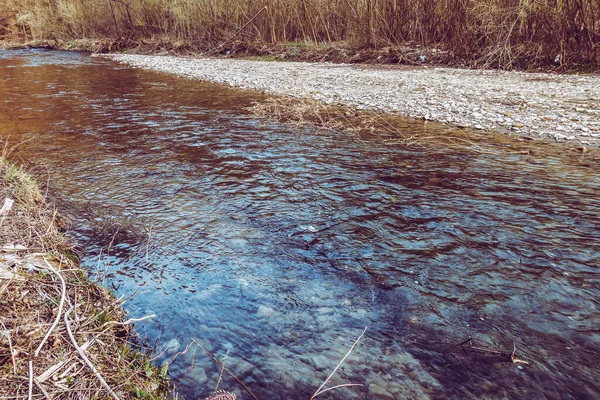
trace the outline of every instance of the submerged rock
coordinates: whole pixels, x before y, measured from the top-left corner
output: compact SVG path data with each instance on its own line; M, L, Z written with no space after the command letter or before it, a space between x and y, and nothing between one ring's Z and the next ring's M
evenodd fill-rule
M173 355L178 352L181 346L180 342L176 339L171 339L162 346L162 351L164 351L165 355L169 356Z
M257 316L268 318L277 316L277 311L272 308L262 305L260 305L256 313Z

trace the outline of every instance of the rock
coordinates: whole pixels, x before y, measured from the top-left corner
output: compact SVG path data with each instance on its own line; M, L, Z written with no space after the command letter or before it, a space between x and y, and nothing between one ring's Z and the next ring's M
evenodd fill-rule
M188 378L192 380L195 384L202 385L208 382L208 377L204 368L198 367L194 367L190 373L189 372Z
M272 308L262 305L257 309L256 315L262 317L269 318L273 317L277 315L277 312Z
M320 354L311 357L311 360L314 366L318 371L322 371L335 367L336 363L330 360L329 358L324 355Z
M171 339L171 340L165 343L162 347L162 351L163 351L165 355L169 356L173 355L178 352L181 346L180 342L176 339Z

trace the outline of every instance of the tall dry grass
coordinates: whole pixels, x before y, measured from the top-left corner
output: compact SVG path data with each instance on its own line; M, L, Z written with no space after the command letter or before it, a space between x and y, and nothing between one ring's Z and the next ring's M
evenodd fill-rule
M12 28L34 39L115 38L133 39L159 37L174 41L192 41L209 48L235 37L236 42L272 44L287 42L310 42L315 43L347 41L366 48L411 43L448 50L463 58L478 59L484 65L505 67L532 62L552 63L558 54L560 63L597 63L600 57L600 1L596 0L6 0L0 7L0 19L9 12L14 16Z

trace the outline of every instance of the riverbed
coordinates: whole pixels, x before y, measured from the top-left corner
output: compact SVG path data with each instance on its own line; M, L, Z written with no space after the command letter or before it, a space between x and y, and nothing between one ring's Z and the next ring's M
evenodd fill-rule
M600 377L596 357L600 350L599 312L600 162L595 152L579 153L549 146L526 153L509 151L505 147L440 149L389 142L375 135L367 138L261 121L243 111L264 95L135 68L83 54L29 50L0 52L0 135L21 144L12 155L46 182L59 210L73 221L70 233L78 242L84 267L118 295L129 299L124 303L132 318L158 315L135 325L139 334L158 347L157 363L171 362L169 373L184 399L204 399L215 390L222 368L192 341L199 343L261 399L309 399L364 330L368 331L330 384L362 384L365 399L436 398L598 398ZM225 372L220 386L245 399L250 395ZM362 389L351 387L330 392L318 398L354 399ZM401 127L408 133L423 132L425 121L413 120Z

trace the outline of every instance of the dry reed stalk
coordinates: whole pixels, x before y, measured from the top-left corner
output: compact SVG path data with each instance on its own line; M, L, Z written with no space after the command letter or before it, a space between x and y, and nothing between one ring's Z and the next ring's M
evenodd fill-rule
M285 42L322 44L343 41L355 43L364 48L377 48L384 46L418 45L422 48L441 48L464 60L480 65L508 68L516 66L549 65L556 59L562 64L588 64L597 66L600 61L600 3L596 0L369 0L225 0L214 1L180 0L73 0L22 2L18 0L7 0L0 5L0 24L7 33L40 40L58 39L107 38L130 40L159 38L172 46L186 42L206 51L218 46L224 51L236 47L248 49Z
M329 376L327 378L311 397L310 400L312 400L323 393L340 388L347 387L353 387L358 386L363 387L363 384L346 384L338 385L325 389L322 388L326 385L352 352L362 338L365 334L368 328L369 327L365 327L363 331L346 354L340 361Z
M387 144L419 147L429 152L443 152L453 148L469 149L474 152L489 153L493 150L485 149L475 143L471 132L455 129L446 129L446 134L430 135L422 125L421 130L413 123L415 129L408 132L405 127L400 126L407 120L388 114L383 114L375 111L359 110L346 106L325 104L313 99L307 98L299 99L287 97L273 97L261 102L256 102L245 110L255 116L267 119L299 126L308 126L319 129L350 134L360 141L369 138L377 138Z

